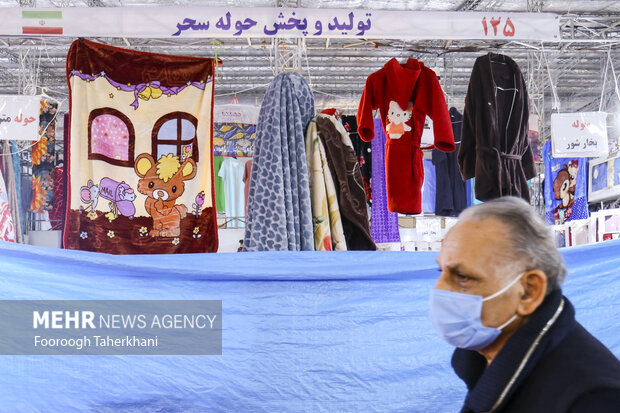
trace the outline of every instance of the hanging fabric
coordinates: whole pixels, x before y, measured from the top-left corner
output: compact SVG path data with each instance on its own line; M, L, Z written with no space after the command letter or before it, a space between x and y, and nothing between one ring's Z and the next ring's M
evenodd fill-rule
M3 152L11 156L5 155L2 160L4 161L4 174L6 182L6 188L9 201L13 224L15 231L15 241L18 243L23 243L25 234L26 219L29 209L24 207L22 203L22 179L28 175L22 174L21 165L20 150L16 141L12 140L8 144L3 143ZM32 187L30 184L26 187L29 195L31 193ZM12 171L6 168L12 167Z
M15 210L17 203L17 197L15 191L15 179L13 173L13 165L10 149L9 141L5 140L0 141L0 156L2 163L2 168L0 168L0 241L22 242L16 238L21 235L15 231L19 227L15 225L15 219L19 220L19 212ZM11 189L10 194L7 190L7 187Z
M9 150L11 154L13 169L13 184L7 181L7 189L10 194L12 190L15 195L8 195L12 203L11 206L11 213L13 216L13 224L15 227L15 241L23 244L26 233L26 217L28 214L29 208L24 208L24 204L22 204L22 180L29 175L22 174L21 159L21 153L16 141L9 141ZM32 192L32 186L29 181L27 188L30 195ZM4 176L8 176L11 174L7 171ZM30 200L28 200L28 205L30 205Z
M319 136L326 150L327 161L335 183L338 196L338 203L348 250L376 250L375 244L371 237L362 176L357 159L347 132L343 125L332 116L323 115L317 117L317 125Z
M529 106L525 80L516 62L508 56L492 53L476 58L466 96L460 149L457 157L463 179L475 178L475 195L478 200L484 201L507 195L520 196L529 202L530 196L527 181L536 175L532 152L528 138Z
M51 207L49 211L49 217L51 228L51 230L61 231L64 227L64 216L66 208L66 195L65 186L66 180L64 164L64 159L66 159L66 146L63 142L67 142L67 136L69 127L68 114L64 114L62 117L63 133L61 148L63 148L63 152L57 151L55 154L55 166L53 176L53 192L54 194ZM58 125L58 118L57 116L54 123ZM56 150L58 147L56 144L55 146ZM57 112L58 108L55 109Z
M251 105L232 104L215 106L213 115L214 127L213 150L215 155L232 156L252 156L253 147L256 134L256 125L258 117L259 108Z
M225 158L222 156L214 156L214 180L215 196L215 200L216 208L217 212L225 212L226 208L225 196L224 183L223 179L220 177L219 173L223 162Z
M314 243L308 171L305 150L305 130L314 113L314 98L307 82L298 72L285 72L277 75L268 88L260 110L254 147L251 181L249 192L243 251L276 250L314 250Z
M436 207L436 196L437 186L435 165L431 159L423 159L424 175L424 179L422 191L422 213L434 214Z
M55 120L58 104L46 101L41 101L39 126L41 137L37 143L32 147L32 197L30 207L31 211L40 213L51 210L53 206L54 190L55 156L55 130L56 120Z
M587 198L587 180L588 158L554 158L552 154L552 144L549 140L543 147L543 153L545 169L545 180L544 185L546 220L550 224L558 225L570 221L580 219L587 219L589 216Z
M55 172L54 179L54 198L53 207L50 213L50 219L53 230L63 230L65 226L65 212L67 208L67 180L67 170L65 167L65 160L68 159L69 138L70 120L69 113L63 115L63 153Z
M434 138L434 146L443 151L453 151L455 147L450 120L443 92L434 71L415 59L410 59L402 66L394 57L383 68L368 77L358 110L358 133L363 140L368 141L373 140L374 130L372 111L379 108L382 122L385 128L387 138L386 149L386 177L389 211L411 214L421 213L421 190L423 179L422 153L420 146L425 120L427 115L433 120Z
M461 143L457 143L455 152L445 153L436 149L432 150L432 160L436 170L437 187L435 207L435 214L441 216L458 216L467 206L467 190L466 185L461 176L458 164L458 151ZM463 118L456 108L452 107L449 111L455 140L460 141L462 128Z
M332 173L328 164L325 146L319 136L316 116L308 126L306 136L306 151L308 162L309 181L311 197L315 246L315 251L347 250L345 236L338 201L338 196Z
M371 233L373 240L377 243L389 243L400 242L400 237L398 225L398 214L388 210L388 204L385 168L385 157L386 138L381 119L374 119L374 138L371 143L372 145L372 179L371 184L372 188L373 200L371 211Z
M365 189L367 202L371 205L372 201L371 181L372 173L372 155L371 150L372 144L361 139L357 131L357 116L342 116L341 119L345 128L348 132L359 162Z
M252 164L253 162L251 158L245 162L243 178L242 178L244 185L244 215L247 215L247 209L249 193L249 189L251 182L251 176Z
M53 189L54 187L54 196L52 209L49 211L50 223L52 227L51 230L62 230L63 226L64 207L67 207L63 201L64 185L64 167L55 167Z
M67 60L67 74L70 90L70 132L66 162L69 179L66 223L63 236L65 248L122 254L213 252L217 251L217 224L214 204L212 146L213 59L175 56L132 51L78 39L71 46Z
M219 170L218 175L223 181L225 197L225 211L227 219L226 226L230 228L243 228L244 224L243 217L245 216L244 187L243 177L245 168L245 162L239 159L231 157L225 157Z
M8 195L6 190L5 181L1 170L0 173L0 241L6 241L15 242L15 228L13 222L13 218L11 212Z

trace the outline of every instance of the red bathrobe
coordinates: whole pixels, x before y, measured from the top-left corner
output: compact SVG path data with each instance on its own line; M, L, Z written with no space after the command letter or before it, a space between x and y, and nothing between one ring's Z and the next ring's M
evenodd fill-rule
M394 57L381 69L368 77L358 110L357 120L359 136L365 141L370 141L374 138L373 110L379 108L382 122L388 138L386 145L386 180L388 200L388 209L393 212L408 214L417 214L421 212L422 185L424 176L422 151L420 145L425 120L427 115L433 120L434 138L434 147L445 152L454 151L455 147L451 122L444 96L435 73L416 59L410 59L402 66Z

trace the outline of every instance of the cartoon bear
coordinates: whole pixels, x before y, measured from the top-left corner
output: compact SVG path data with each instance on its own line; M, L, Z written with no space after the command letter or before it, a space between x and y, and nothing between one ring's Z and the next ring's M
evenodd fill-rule
M400 139L405 132L412 130L411 126L405 124L412 118L412 107L411 102L406 110L401 109L398 103L394 101L390 101L387 117L390 122L386 126L386 131L390 139Z
M574 195L577 182L577 175L579 167L579 161L577 160L572 160L567 164L567 169L569 173L570 183L569 188L570 192Z
M562 201L554 210L554 216L555 224L562 224L568 220L573 213L574 193L570 191L571 176L570 174L568 165L564 165L555 178L553 184L555 199Z
M184 193L184 181L192 179L197 173L196 162L189 157L181 164L178 157L171 154L164 155L156 162L150 154L142 153L135 159L134 170L140 178L137 189L140 193L146 195L145 207L147 212L153 219L153 227L149 235L153 237L178 237L180 233L180 222L187 214L187 207L182 204L176 204L176 200Z

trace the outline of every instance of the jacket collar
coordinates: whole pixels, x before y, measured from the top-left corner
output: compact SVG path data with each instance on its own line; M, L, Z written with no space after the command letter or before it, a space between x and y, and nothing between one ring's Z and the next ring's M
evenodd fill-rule
M527 94L525 90L525 86L522 82L523 77L520 69L517 63L511 57L504 55L491 52L484 56L487 74L490 78L491 87L490 91L493 95L491 97L495 110L500 110L497 99L497 92L495 88L497 84L496 80L500 70L502 63L509 69L512 74L514 82L514 86L518 91L515 96L515 100L514 104L509 106L512 114L517 114L522 112L522 108L518 108L525 102L527 102ZM519 139L515 139L509 147L500 146L501 150L507 154L516 154L520 155L521 150L519 143ZM509 116L509 123L515 125L515 130L518 131L522 129L521 121L513 116ZM495 126L497 136L503 136L504 133L503 128L500 132L500 124L495 121L494 128ZM493 62L497 62L501 64L494 66Z
M463 411L490 412L506 388L510 389L502 401L508 400L522 382L529 374L541 358L560 343L575 324L574 309L568 300L562 296L561 290L556 290L548 295L541 305L524 325L511 336L495 358L490 366L486 367L486 359L477 352L463 349L456 349L452 358L452 366L458 376L466 383L469 390ZM509 384L525 358L527 360L511 387ZM551 324L549 331L541 336L541 332L548 323ZM564 308L559 315L555 315L562 304ZM533 352L526 358L529 348L533 346ZM534 342L540 336L540 342L534 347ZM554 315L558 318L553 320Z

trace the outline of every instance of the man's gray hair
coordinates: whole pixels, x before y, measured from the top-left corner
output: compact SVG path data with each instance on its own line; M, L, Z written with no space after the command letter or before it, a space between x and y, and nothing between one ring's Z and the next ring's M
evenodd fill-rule
M515 261L524 263L527 270L540 269L546 274L548 283L546 294L561 287L566 274L566 268L561 254L555 246L554 238L551 228L546 225L542 219L528 203L520 198L510 196L495 199L466 209L459 215L459 220L472 220L476 221L493 218L506 225L508 230L506 236L512 243Z

